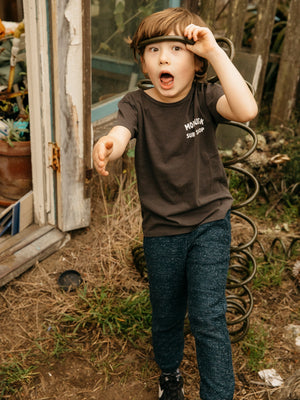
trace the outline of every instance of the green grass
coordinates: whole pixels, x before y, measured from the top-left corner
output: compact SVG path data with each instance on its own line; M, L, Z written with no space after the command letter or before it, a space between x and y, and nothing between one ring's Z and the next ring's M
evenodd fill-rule
M145 289L138 293L122 296L112 289L107 287L101 287L89 292L84 288L79 294L79 300L76 306L72 312L66 313L61 317L61 325L71 331L73 335L80 334L83 330L96 329L101 332L101 336L116 336L129 341L134 344L137 339L146 338L150 337L151 327L151 309L148 291Z
M283 279L283 275L285 268L285 262L278 260L271 260L269 261L258 261L257 267L257 271L252 281L252 290L258 290L266 288L277 287L281 285Z
M254 199L245 209L246 215L254 216L262 221L261 223L265 224L267 222L275 224L276 223L294 223L299 217L299 205L298 196L294 194L284 193L279 193L278 195L274 195L270 202L267 202L260 196Z
M41 357L46 362L53 357L57 358L67 352L82 350L82 341L84 337L92 340L94 336L99 346L104 340L111 340L115 337L122 341L122 348L129 341L135 348L150 338L151 330L151 309L148 290L145 289L133 294L121 293L113 288L101 287L88 292L86 286L82 291L78 291L78 299L71 311L59 315L55 315L47 329L45 325L45 335L37 338L33 342L35 349L38 349L38 353L31 348L32 359L31 366L27 366L27 357L21 355L19 360L12 359L0 365L0 399L12 395L20 390L24 382L28 382L34 375L34 370L39 364ZM108 371L119 367L119 357L114 361L110 358L107 362L109 366ZM99 363L95 355L95 367ZM91 351L91 362L93 356Z
M234 199L234 204L238 204L245 201L249 196L248 191L247 185L248 183L244 176L242 174L232 170L228 170L227 173L229 180L229 186L230 192Z
M250 328L246 337L241 344L242 349L247 357L247 365L250 370L254 372L258 372L260 370L268 367L264 359L267 350L269 346L267 340L268 334L262 325L258 326L259 325L255 325Z
M24 381L27 382L34 377L34 366L24 367L26 357L23 357L23 359L17 360L13 359L4 363L0 366L0 399L5 398L19 391Z

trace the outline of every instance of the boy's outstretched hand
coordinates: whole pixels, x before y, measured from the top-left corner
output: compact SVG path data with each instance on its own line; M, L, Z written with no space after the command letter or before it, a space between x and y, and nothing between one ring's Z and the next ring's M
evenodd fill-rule
M107 137L106 137L102 139L104 140L99 140L94 147L93 152L93 159L95 168L99 174L105 176L109 175L109 173L106 169L107 164L109 160L109 158L113 150L113 140Z
M115 160L121 157L124 152L129 141L131 137L131 133L126 127L120 126L114 126L111 130L108 135L102 136L94 146L92 155L95 168L100 175L105 176L110 175L106 168L109 161Z

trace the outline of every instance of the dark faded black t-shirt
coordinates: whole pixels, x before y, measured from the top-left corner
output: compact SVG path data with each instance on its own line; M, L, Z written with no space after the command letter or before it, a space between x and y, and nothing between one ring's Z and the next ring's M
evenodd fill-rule
M173 103L163 103L155 100L142 90L138 90L127 94L119 103L119 109L116 125L126 126L136 140L136 149L135 160L139 194L141 203L143 219L143 230L145 236L159 236L172 235L190 232L200 224L224 218L232 203L232 198L229 192L225 172L217 149L215 133L217 123L225 121L216 110L216 104L223 92L220 85L195 82L187 96L179 102Z

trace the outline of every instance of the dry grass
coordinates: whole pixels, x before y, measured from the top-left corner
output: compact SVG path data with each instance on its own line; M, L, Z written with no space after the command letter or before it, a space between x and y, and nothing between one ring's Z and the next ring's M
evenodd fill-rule
M153 400L157 398L156 384L159 372L153 360L150 335L146 329L132 344L123 334L105 334L95 321L80 325L64 320L65 315L77 317L89 312L86 304L95 300L94 294L100 290L108 296L102 306L115 307L118 299L133 301L139 296L144 296L147 290L147 284L134 267L131 252L133 246L142 243L140 209L134 175L123 173L116 184L117 189L105 187L98 176L93 177L92 222L89 228L76 231L72 235L72 240L63 248L43 262L37 264L29 271L0 290L0 357L2 368L6 365L14 368L14 372L19 369L19 379L9 384L10 388L23 389L13 394L12 390L3 394L2 399L79 399L116 400L120 399ZM243 342L233 345L234 363L237 377L236 400L263 400L273 398L280 391L268 387L258 378L256 368L273 367L286 379L298 366L297 349L285 329L288 324L299 323L297 311L298 290L288 270L285 270L280 285L264 287L254 292L255 305L251 319L252 330ZM185 354L182 369L185 378L187 400L198 399L198 375L193 337L187 332ZM66 269L75 269L81 273L84 283L80 292L62 292L57 285L58 275ZM254 356L253 346L263 354L252 369L249 359ZM236 240L241 240L241 233L247 237L248 233L237 221L236 228L241 230ZM261 257L260 249L256 249L257 256ZM263 239L266 244L268 240L264 233Z

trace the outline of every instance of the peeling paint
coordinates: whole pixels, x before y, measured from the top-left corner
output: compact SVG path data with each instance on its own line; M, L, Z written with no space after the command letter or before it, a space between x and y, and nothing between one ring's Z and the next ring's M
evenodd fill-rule
M82 94L83 86L82 88L83 76L82 53L82 32L81 9L81 2L77 0L70 0L65 10L65 17L69 24L69 34L70 34L66 65L66 93L68 97L69 109L72 114L73 132L73 138L76 142L76 151L79 152L78 157L83 158L83 148L82 144L83 136L81 132L83 128L83 115L82 111L83 107L82 100Z
M81 32L81 2L78 2L78 0L70 0L65 10L65 16L68 21L69 21L70 27L70 34L71 40L70 44L73 45L81 45L81 41L82 37Z

